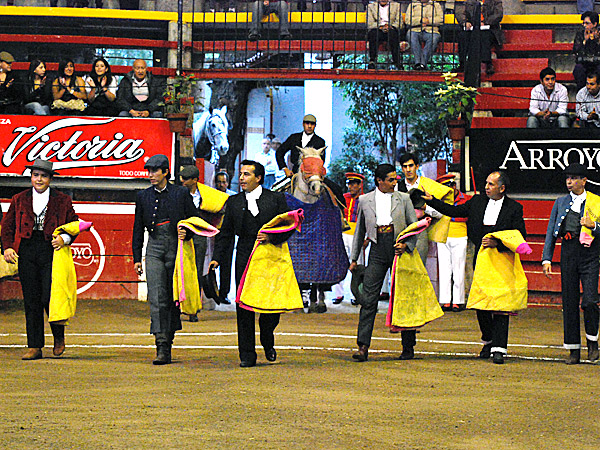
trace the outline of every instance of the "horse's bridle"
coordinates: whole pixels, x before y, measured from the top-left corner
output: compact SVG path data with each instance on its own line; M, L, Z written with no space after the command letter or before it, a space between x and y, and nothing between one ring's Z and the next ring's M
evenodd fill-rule
M210 122L213 117L217 117L223 125L223 129L226 129L225 122L218 114L214 113L213 113L206 119L204 127L205 129L205 134L207 137L211 145L211 148L215 146L215 137L219 135L224 134L227 132L225 131L219 131L214 134L210 133L210 129L209 124Z

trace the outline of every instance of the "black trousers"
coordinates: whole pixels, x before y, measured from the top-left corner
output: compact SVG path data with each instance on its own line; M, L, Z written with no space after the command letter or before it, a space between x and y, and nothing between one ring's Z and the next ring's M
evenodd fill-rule
M238 335L238 347L240 360L245 361L256 361L257 357L256 351L255 326L255 313L245 309L236 304L236 311ZM269 349L274 347L274 331L279 323L280 317L280 313L259 313L260 342L264 349ZM242 242L238 241L238 251L236 257L236 285L238 287L252 250L252 247L245 248Z
M492 311L477 310L477 317L482 335L482 340L487 343L492 343L492 351L499 351L505 354L507 353L507 347L509 328L509 315L505 314L499 314Z
M358 346L365 345L370 346L374 323L376 317L380 292L387 272L392 266L395 254L393 246L395 233L378 233L377 238L377 243L372 243L369 258L369 263L366 269L363 283L364 291L359 317L357 340ZM413 347L416 343L416 330L403 330L401 334L403 347Z
M18 253L19 257L19 274L23 295L26 320L27 342L29 348L43 348L45 343L44 330L44 310L48 314L49 310L53 256L54 252L50 242L45 240L42 231L34 231L31 238L21 240ZM50 324L54 339L64 339L64 325Z
M383 42L387 42L394 63L398 68L400 65L399 50L399 36L398 31L394 28L390 27L386 33L378 28L368 30L367 37L369 44L369 59L372 63L377 61L378 49L379 44Z
M567 349L575 349L580 348L580 314L579 310L580 300L580 282L583 293L581 300L581 309L583 310L585 331L588 337L598 337L599 321L598 290L598 280L600 266L599 262L600 244L596 238L591 247L585 247L579 243L578 239L563 240L561 248L561 278L563 313L564 335L564 344Z

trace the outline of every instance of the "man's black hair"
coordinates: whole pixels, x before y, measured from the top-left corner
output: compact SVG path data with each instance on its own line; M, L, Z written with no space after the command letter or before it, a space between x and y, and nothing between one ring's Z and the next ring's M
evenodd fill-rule
M417 155L411 152L407 152L400 156L399 161L402 166L404 164L411 160L416 164L414 165L419 165L420 163L419 159Z
M385 180L387 175L388 174L396 171L395 167L393 165L385 163L386 164L381 164L375 169L374 173L375 185L378 186L378 179L383 180Z
M261 177L259 184L263 185L265 176L265 170L264 166L260 163L252 160L245 160L241 161L240 166L246 165L250 165L254 167L254 173L256 177Z
M595 78L597 84L598 83L600 82L600 75L597 71L593 70L586 74L586 78Z
M505 171L499 170L495 171L491 173L498 173L499 175L498 180L499 184L505 186L505 190L509 190L508 189L510 185L510 180L508 175Z
M592 24L598 24L599 22L599 14L594 11L587 11L581 14L581 18L582 22L585 18L589 18Z
M551 75L555 77L556 79L556 73L551 67L547 67L541 70L539 77L540 75L540 80L543 81L546 76Z

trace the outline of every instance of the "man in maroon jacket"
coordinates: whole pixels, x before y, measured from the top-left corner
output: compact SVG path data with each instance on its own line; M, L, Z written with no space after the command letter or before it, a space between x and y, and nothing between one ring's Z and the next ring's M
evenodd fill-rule
M47 314L49 309L53 253L66 244L70 244L70 237L65 233L53 238L52 234L57 227L79 219L74 211L70 197L50 187L50 182L56 173L51 162L38 159L31 165L26 167L31 169L31 188L12 197L9 209L2 223L1 236L5 261L12 264L18 263L19 274L24 300L28 346L29 350L21 359L26 360L34 360L41 359L44 345L44 309ZM53 355L60 356L65 351L64 325L50 323L54 341Z

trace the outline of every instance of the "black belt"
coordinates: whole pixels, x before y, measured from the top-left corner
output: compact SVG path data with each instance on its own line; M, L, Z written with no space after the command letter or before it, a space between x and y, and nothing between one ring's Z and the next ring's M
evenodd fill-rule
M382 234L393 233L393 225L386 225L382 226L377 226L377 232Z

